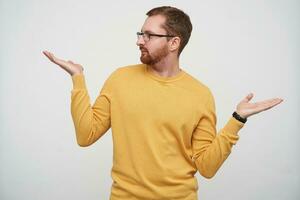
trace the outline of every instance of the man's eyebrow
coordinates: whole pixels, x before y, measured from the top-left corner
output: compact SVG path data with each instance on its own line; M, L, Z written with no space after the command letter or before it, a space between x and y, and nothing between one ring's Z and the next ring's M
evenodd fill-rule
M149 34L154 33L153 31L145 30L146 31L141 30L142 33L151 33Z

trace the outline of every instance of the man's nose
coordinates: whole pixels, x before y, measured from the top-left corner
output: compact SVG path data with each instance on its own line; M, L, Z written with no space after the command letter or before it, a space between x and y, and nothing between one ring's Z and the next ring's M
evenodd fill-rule
M144 39L142 38L144 37L139 36L137 39L136 44L138 46L146 44L145 43Z

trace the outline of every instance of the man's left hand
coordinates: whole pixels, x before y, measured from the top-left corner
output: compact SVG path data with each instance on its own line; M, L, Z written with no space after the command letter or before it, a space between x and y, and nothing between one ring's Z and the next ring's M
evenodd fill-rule
M247 118L250 117L250 116L258 113L269 109L277 105L283 101L283 99L279 98L274 98L266 100L259 102L252 103L248 102L253 98L253 93L250 93L238 104L236 108L236 112L243 118Z

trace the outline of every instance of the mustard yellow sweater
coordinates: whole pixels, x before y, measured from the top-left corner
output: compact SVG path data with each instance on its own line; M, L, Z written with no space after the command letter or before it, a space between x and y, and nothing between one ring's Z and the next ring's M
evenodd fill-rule
M71 111L76 133L77 141L80 146L87 146L92 144L96 141L111 128L113 141L113 165L111 173L113 181L110 200L197 200L198 183L195 174L198 170L203 177L212 178L230 153L233 146L239 138L237 134L244 124L231 117L217 135L216 130L216 120L214 98L209 88L183 70L179 73L172 77L162 77L150 71L148 65L139 64L117 68L106 80L95 103L91 105L83 74L72 76L73 86L71 101Z

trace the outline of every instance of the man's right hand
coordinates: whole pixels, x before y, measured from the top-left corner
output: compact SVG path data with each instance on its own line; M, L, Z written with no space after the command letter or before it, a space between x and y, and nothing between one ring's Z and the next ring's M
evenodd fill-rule
M83 74L83 67L79 64L73 63L71 60L67 61L60 59L56 57L55 57L53 53L47 51L43 51L43 54L47 56L51 62L55 63L56 64L66 71L72 76L78 74Z

